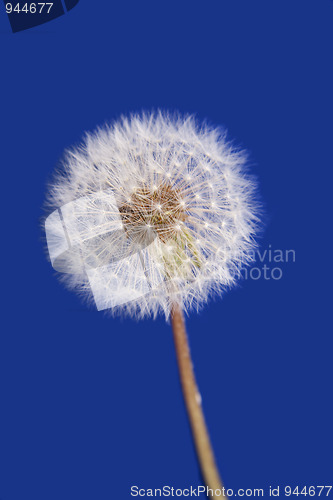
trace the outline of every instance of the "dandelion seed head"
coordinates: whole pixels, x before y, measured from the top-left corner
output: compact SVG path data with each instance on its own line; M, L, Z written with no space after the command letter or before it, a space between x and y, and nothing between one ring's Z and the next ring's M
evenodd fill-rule
M255 238L260 226L260 209L256 195L256 183L246 172L246 154L235 148L227 141L225 133L199 124L190 116L175 116L160 112L153 114L133 115L86 135L81 145L66 152L61 169L55 175L48 194L48 202L52 211L45 221L46 235L51 262L54 268L62 273L65 283L85 297L94 301L98 309L109 309L113 314L123 313L138 317L155 316L159 313L169 315L172 304L177 303L187 312L191 309L198 309L214 293L220 294L235 283L243 266L250 262L256 245Z

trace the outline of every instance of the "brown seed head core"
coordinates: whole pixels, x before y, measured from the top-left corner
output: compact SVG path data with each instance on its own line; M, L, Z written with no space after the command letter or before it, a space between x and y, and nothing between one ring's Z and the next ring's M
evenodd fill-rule
M119 209L124 226L127 233L130 238L139 243L145 244L149 241L157 237L164 243L171 238L175 239L179 230L179 224L183 222L186 218L185 208L180 189L173 187L167 183L162 183L154 189L144 185L136 189L127 201L122 204Z

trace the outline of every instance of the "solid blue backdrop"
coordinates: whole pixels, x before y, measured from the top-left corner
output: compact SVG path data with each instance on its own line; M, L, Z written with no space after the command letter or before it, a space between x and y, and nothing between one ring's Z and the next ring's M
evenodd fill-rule
M239 286L189 318L187 322L195 368L219 468L227 488L263 488L268 499L268 487L332 485L332 381L331 282L330 275L332 216L332 98L333 2L329 0L252 0L93 2L81 0L71 12L43 26L13 34L3 7L0 12L1 70L1 148L2 302L0 346L0 500L130 499L130 487L156 488L166 485L182 488L202 484L181 393L170 327L162 318L155 321L112 320L82 304L79 298L62 287L45 257L40 220L46 184L64 149L79 140L84 132L128 112L160 108L193 113L215 125L224 125L233 139L250 151L253 172L258 176L268 219L260 250L295 250L296 259L281 264L282 279L244 279ZM266 256L265 263L272 269L277 265Z

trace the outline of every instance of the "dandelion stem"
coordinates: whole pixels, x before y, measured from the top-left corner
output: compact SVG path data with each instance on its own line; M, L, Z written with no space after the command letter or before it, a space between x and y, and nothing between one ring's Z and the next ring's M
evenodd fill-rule
M197 454L203 478L207 487L214 491L219 490L215 496L210 490L209 494L210 498L224 498L227 500L227 496L219 493L224 491L223 485L216 465L214 455L201 405L201 397L195 379L189 346L186 331L184 317L182 312L179 306L174 305L171 314L171 321L178 365L181 383L186 406L189 418Z

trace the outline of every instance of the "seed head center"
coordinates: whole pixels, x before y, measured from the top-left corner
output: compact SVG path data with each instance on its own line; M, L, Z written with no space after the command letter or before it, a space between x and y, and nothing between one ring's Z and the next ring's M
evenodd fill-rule
M171 238L175 238L181 224L186 218L185 206L181 191L177 188L165 183L163 183L158 186L153 186L152 190L148 186L144 185L133 192L128 200L121 205L119 209L125 229L129 237L135 240L139 240L145 243L145 238L152 239L157 237L164 243Z

